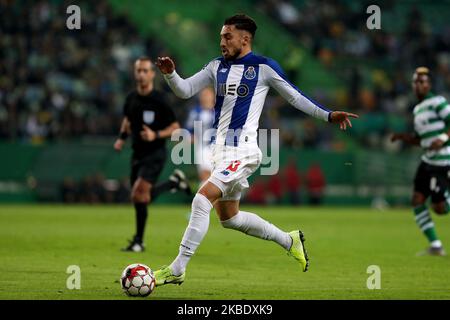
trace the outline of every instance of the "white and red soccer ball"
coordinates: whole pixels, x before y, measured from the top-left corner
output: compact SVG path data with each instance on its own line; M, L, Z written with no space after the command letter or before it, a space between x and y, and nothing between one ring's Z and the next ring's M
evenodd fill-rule
M122 273L121 280L121 285L123 290L128 296L132 296L145 297L151 294L155 287L155 278L152 270L147 266L143 264L137 263L139 264L132 264L126 267Z

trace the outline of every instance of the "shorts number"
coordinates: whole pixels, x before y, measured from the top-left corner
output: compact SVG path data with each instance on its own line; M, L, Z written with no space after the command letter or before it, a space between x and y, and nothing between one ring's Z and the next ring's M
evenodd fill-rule
M437 180L436 177L432 177L430 180L430 190L435 191L436 191L437 184Z

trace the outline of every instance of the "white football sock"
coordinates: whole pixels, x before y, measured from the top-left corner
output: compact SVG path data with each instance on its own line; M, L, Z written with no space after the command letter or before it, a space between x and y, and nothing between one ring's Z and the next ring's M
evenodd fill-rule
M173 274L178 276L185 272L186 267L190 259L206 234L208 230L210 212L213 206L209 200L204 195L197 193L192 202L192 210L188 227L186 229L179 248L179 253L170 266Z
M287 250L291 247L292 239L288 233L281 230L272 224L263 219L257 215L253 213L243 211L239 211L236 215L229 219L221 222L223 227L232 229L240 231L252 236L257 237L262 239L274 241Z
M435 240L431 242L430 246L433 248L438 248L442 247L442 242L439 240Z

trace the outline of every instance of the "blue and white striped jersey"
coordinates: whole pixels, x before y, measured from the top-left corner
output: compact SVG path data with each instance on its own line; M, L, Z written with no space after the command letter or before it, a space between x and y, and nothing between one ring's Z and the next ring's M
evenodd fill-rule
M445 139L450 123L450 105L445 98L445 97L429 93L422 102L416 105L413 111L414 115L414 129L417 135L420 139L420 145L425 151L422 157L423 161L431 165L440 166L450 166L450 141L446 141L443 147L438 150L428 150L435 139ZM445 138L441 138L443 134Z
M287 79L278 63L267 57L256 55L251 52L243 57L232 61L228 61L221 57L209 62L201 71L186 79L182 79L175 71L171 74L164 76L169 86L178 97L186 99L191 97L207 86L214 86L216 94L215 115L213 127L217 130L214 139L216 144L224 145L237 146L242 142L256 143L259 120L269 88L273 88L292 105L298 109L310 115L325 121L329 120L330 111L309 99L295 86L291 83Z

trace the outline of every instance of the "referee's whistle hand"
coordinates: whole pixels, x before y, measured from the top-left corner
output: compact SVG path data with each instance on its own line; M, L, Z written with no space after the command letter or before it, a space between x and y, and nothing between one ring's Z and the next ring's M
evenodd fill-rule
M445 142L445 141L439 139L435 139L437 140L434 140L431 144L429 148L429 150L435 151L440 149L444 146Z
M120 139L117 139L114 144L114 149L118 152L120 152L122 149L124 144L124 140Z
M155 140L156 138L156 133L151 129L148 126L144 125L143 124L143 129L140 133L142 140L150 142Z

